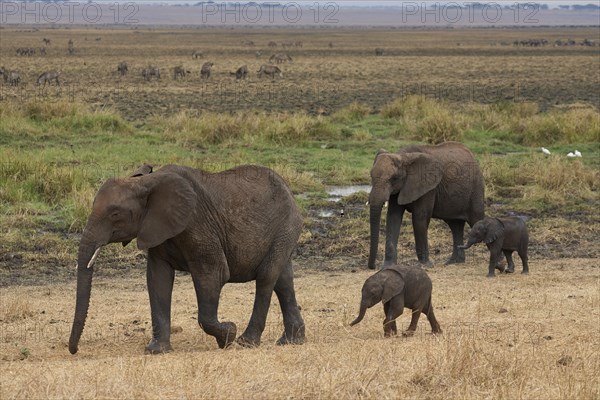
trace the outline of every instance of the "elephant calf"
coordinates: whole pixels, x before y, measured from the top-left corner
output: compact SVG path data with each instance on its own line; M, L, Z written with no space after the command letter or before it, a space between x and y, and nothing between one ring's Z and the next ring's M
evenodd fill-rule
M411 337L416 329L421 312L426 314L431 326L433 333L441 333L442 331L435 317L431 301L432 283L425 271L416 266L406 266L390 265L368 278L363 285L359 316L351 323L351 327L364 319L365 311L381 301L384 308L385 318L383 322L384 328L384 333L386 337L397 334L396 319L402 314L405 307L412 310L412 318L409 327L402 335Z
M495 277L495 267L496 269L501 257L501 253L504 253L508 264L507 272L513 273L515 265L512 259L512 255L513 251L517 251L522 261L523 267L522 274L528 274L528 257L527 253L528 245L528 231L524 221L518 217L494 218L486 217L474 224L468 236L467 244L460 248L469 249L472 245L483 241L487 246L490 252L490 259L488 269L488 277Z

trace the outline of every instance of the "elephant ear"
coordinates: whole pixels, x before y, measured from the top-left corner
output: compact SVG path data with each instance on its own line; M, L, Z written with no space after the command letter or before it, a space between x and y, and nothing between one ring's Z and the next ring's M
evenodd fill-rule
M484 239L484 243L489 244L495 241L504 235L504 225L500 219L496 218L490 218L489 221L486 221L487 228L486 231L486 235Z
M398 168L405 171L406 175L405 181L398 194L398 204L403 205L408 204L413 202L438 186L442 178L442 170L438 162L431 155L423 153L408 153L396 156L395 162Z
M132 173L131 177L137 177L149 174L153 172L153 166L152 166L148 164L143 164L145 165L140 166L137 170Z
M185 179L176 173L156 173L143 177L144 183L149 191L148 193L145 213L137 237L137 244L139 249L144 250L157 246L184 231L192 219L192 215L195 211L196 201L196 196L191 184Z
M382 303L384 304L390 301L394 297L402 293L405 285L403 276L400 272L392 268L389 268L381 271L381 272L388 271L388 276L383 285Z

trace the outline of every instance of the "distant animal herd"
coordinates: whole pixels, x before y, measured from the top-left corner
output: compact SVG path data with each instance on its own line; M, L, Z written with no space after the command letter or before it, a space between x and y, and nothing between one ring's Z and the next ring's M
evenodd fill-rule
M268 58L269 64L262 64L256 72L258 77L268 77L272 79L283 77L283 72L280 67L273 64L293 63L293 59L287 52L278 52L273 54ZM43 47L19 47L15 49L15 55L29 57L37 55L46 56L47 52L46 48L52 44L51 40L42 37ZM22 81L21 75L18 71L0 67L0 73L5 84L9 86L18 86ZM598 45L596 41L586 38L579 42L570 38L554 40L554 47L573 46L581 46L594 47ZM161 80L161 68L155 65L149 65L141 69L140 73L144 81ZM52 83L60 84L59 79L60 72L52 70L41 73L35 81L37 85L44 85ZM516 40L511 44L518 47L541 47L549 45L549 40L542 38L532 38L528 39ZM191 70L181 65L171 68L173 81L183 79L193 74ZM266 46L273 49L279 46L283 48L302 48L304 44L300 41L286 41L278 43L274 41L269 41ZM202 64L198 73L201 80L206 80L210 79L215 62L207 61ZM245 80L249 73L248 64L237 67L235 71L230 73L237 80ZM117 65L116 72L118 76L123 77L129 73L130 69L127 61L122 61ZM67 49L67 55L76 55L73 39L69 39ZM190 54L193 60L204 58L204 51L195 50ZM374 56L383 56L389 54L384 48L378 47L374 49ZM242 40L241 45L252 47L257 45L251 40ZM258 50L254 53L257 59L263 56L263 50ZM328 42L328 48L334 48L333 42ZM501 42L502 45L509 45L509 42ZM95 41L102 40L98 36Z
M560 39L556 40L553 45L556 47L565 46L576 46L578 45L583 46L594 47L598 44L593 40L587 39L587 38L580 42L574 40L569 38L564 40ZM535 39L515 40L513 43L514 46L535 47L540 47L545 46L549 44L548 40L541 38L543 39Z

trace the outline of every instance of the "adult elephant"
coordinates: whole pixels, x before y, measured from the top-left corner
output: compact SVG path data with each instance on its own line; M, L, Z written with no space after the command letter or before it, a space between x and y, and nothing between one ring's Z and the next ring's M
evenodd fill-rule
M190 271L196 292L198 305L198 322L206 333L215 337L220 348L228 346L236 337L236 325L231 322L219 322L217 312L221 288L227 282L244 282L256 280L255 300L251 318L245 332L237 340L241 345L258 346L264 329L273 289L277 295L282 311L285 332L277 344L304 343L304 325L295 297L291 259L301 230L302 218L289 189L281 177L266 167L244 166L218 173L211 173L182 166L168 165L153 173L151 166L144 166L131 176L123 179L112 179L103 184L95 198L92 211L82 236L78 252L76 309L69 344L69 351L76 354L88 311L94 262L101 247L109 243L122 242L124 246L136 237L138 249L148 250L147 279L152 321L152 338L146 349L151 353L170 351L171 299L175 270Z
M453 239L453 252L445 264L462 263L465 259L464 250L458 247L463 244L465 221L471 226L484 217L484 186L483 177L477 162L469 149L459 142L447 142L439 145L411 145L395 153L383 151L378 152L371 171L372 187L369 197L370 211L370 253L368 263L369 269L374 269L378 248L381 213L384 203L388 201L384 265L396 264L397 260L397 248L400 228L405 210L411 212L417 255L419 262L430 267L427 233L431 217L444 220L451 228Z

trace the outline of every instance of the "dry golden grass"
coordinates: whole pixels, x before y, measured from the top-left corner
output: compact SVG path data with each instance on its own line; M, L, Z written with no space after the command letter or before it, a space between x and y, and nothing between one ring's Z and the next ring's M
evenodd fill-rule
M0 396L3 400L43 398L221 398L225 399L276 398L391 398L598 399L600 366L598 321L600 317L599 270L596 259L531 260L531 275L503 275L493 280L485 277L488 252L479 247L469 253L468 265L434 268L429 272L434 284L433 302L444 335L432 336L426 318L421 318L416 337L383 339L381 305L369 310L364 321L351 329L348 325L357 312L361 286L371 271L343 272L317 272L310 268L297 271L296 287L307 329L306 345L282 347L273 345L282 330L279 307L274 297L261 347L255 349L233 348L219 351L213 338L205 336L196 323L196 299L189 276L177 276L173 302L173 324L182 330L171 337L176 352L156 357L142 354L150 334L150 316L143 275L140 271L124 279L110 279L97 272L88 321L77 356L70 355L66 347L74 305L74 283L0 289L1 310L0 333ZM252 305L254 286L250 284L226 285L222 295L220 319L234 321L241 332L247 322ZM400 316L400 326L406 328L410 317Z

